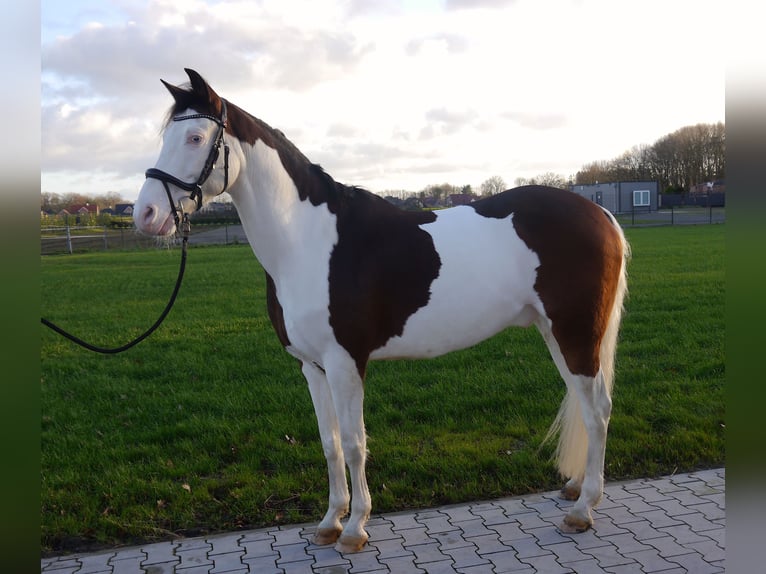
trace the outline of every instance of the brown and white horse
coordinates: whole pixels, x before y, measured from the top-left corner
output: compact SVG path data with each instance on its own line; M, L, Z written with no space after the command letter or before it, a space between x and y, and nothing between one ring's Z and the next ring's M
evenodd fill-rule
M371 192L337 183L317 165L311 163L282 133L218 96L200 75L189 69L190 88L164 83L175 100L164 130L163 146L155 167L149 170L134 210L135 225L152 236L173 234L178 222L175 205L187 214L227 189L234 202L253 250L266 272L268 313L281 343L301 364L314 405L329 472L329 509L315 532L316 544L336 543L338 551L358 551L368 540L364 527L372 510L365 473L366 439L363 417L364 376L368 360L433 357L476 344L510 326L537 326L568 389L549 436L560 431L557 458L559 472L568 479L561 495L576 501L559 528L568 532L585 531L592 523L591 509L602 497L605 446L610 413L615 351L624 296L629 248L618 224L608 211L571 192L537 185L512 189L467 205L435 212L403 212ZM341 522L351 503L351 514L344 528ZM346 480L345 465L350 473L352 497Z

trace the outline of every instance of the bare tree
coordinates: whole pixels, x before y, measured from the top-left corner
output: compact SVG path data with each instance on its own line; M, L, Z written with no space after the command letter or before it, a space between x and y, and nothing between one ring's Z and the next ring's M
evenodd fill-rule
M501 192L505 190L506 186L505 182L502 177L496 175L489 178L482 183L480 187L481 196L488 196L496 194Z

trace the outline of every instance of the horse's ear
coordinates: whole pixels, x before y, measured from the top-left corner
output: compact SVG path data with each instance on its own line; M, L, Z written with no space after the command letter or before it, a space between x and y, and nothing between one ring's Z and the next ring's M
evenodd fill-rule
M180 102L182 97L188 96L188 92L161 79L162 83L170 93L176 102Z
M220 108L220 98L217 94L202 77L201 75L194 70L186 67L185 70L190 79L192 91L202 97L207 99L212 104L214 108Z
M211 101L218 97L216 93L202 77L202 76L193 69L185 68L185 70L190 79L191 83L192 91L203 96L210 96Z

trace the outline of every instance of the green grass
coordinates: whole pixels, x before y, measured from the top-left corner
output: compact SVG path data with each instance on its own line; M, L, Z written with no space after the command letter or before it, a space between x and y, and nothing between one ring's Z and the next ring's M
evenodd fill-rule
M263 274L248 246L191 248L185 283L167 322L150 338L123 355L105 356L85 352L42 326L41 389L42 402L41 551L56 552L285 523L319 520L325 508L327 495L326 469L310 398L296 362L281 349L266 317ZM368 474L375 513L548 490L561 486L547 446L538 449L565 391L539 334L533 329L511 329L473 348L429 361L375 362L368 369L365 409L370 452ZM619 350L613 412L606 458L607 481L649 476L724 465L724 225L629 229L633 251L627 307ZM42 315L96 344L114 347L130 340L155 321L172 289L179 259L178 250L139 251L42 257Z

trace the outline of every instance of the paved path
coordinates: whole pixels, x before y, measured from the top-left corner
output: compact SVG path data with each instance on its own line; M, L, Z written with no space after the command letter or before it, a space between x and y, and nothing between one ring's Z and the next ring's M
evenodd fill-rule
M567 573L657 573L661 574L723 572L725 551L725 469L715 469L648 480L608 484L604 498L594 514L595 528L583 534L563 535L555 527L572 503L560 500L555 492L443 507L435 509L372 516L367 528L371 540L362 552L342 555L330 547L321 547L308 543L315 525L284 526L115 549L101 553L42 559L41 571L47 574L175 574L402 573Z

